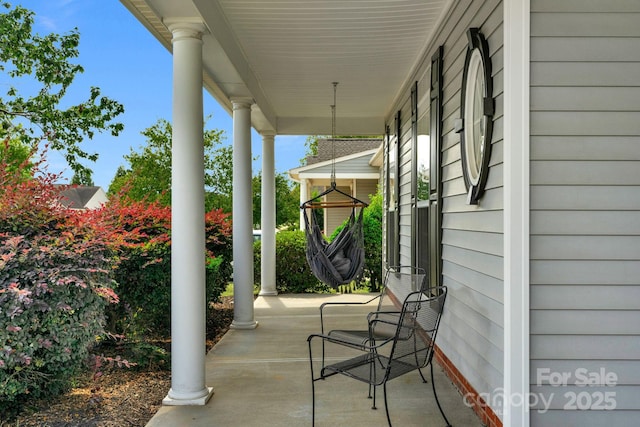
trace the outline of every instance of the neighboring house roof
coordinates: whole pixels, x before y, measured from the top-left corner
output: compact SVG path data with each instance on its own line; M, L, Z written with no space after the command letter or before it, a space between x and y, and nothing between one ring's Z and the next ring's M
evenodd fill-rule
M377 179L380 168L370 162L378 151L382 143L382 139L352 139L344 138L335 140L335 158L333 157L334 147L330 139L322 139L318 141L318 156L307 157L307 164L290 170L289 175L295 182L303 178L312 179L329 178L334 164L337 178L356 179Z
M294 181L298 181L303 178L308 179L326 179L330 178L333 166L335 161L335 170L336 178L351 179L377 179L379 175L379 167L371 165L371 160L377 151L377 149L371 149L361 152L352 154L338 158L324 161L296 168L289 170L289 174Z
M370 165L376 167L380 168L383 166L384 154L384 145L381 143L376 152L373 156L370 161Z
M378 138L363 138L359 139L355 138L335 138L335 145L330 137L326 139L319 139L317 146L317 155L313 156L308 156L306 159L306 165L309 165L322 162L329 160L336 159L353 154L373 149L378 149L382 142L382 139Z
M94 209L104 204L107 200L106 194L102 188L98 186L61 186L59 187L64 187L60 193L62 206L73 209Z
M329 184L334 185L346 194L350 194L359 199L369 202L371 193L375 193L380 179L380 166L375 160L381 152L382 138L367 138L363 139L347 138L336 138L335 143L330 139L318 139L318 156L307 157L307 164L288 171L291 178L297 182L304 183L306 191L300 191L301 204L305 202L306 195L314 188L322 187L327 188ZM325 209L323 224L323 229L328 236L349 216L350 208L338 207L334 209ZM325 196L327 201L339 201L344 197L338 193L332 193ZM304 229L304 219L300 218L301 229Z

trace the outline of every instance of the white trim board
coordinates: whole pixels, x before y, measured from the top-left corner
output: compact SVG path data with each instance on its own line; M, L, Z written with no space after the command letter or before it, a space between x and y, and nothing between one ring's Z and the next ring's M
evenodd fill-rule
M503 425L526 427L530 425L529 409L527 403L530 389L529 382L530 358L529 344L530 326L529 311L530 305L529 244L529 202L530 196L529 175L530 139L529 135L530 37L530 0L503 0L504 22L504 283L504 404L502 416ZM519 406L513 402L524 402Z

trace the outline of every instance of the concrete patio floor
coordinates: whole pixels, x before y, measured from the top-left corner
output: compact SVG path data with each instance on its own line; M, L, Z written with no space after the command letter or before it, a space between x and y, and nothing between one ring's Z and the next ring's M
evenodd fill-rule
M311 426L312 401L307 335L320 332L319 305L327 301L366 301L369 295L286 295L258 297L255 302L255 317L260 325L254 330L230 330L209 353L206 360L206 385L214 388L214 395L206 406L163 406L148 423L147 427L195 427L199 426L278 427ZM367 384L340 376L335 376L323 381L316 382L316 426L387 426L382 390L378 393L377 410L371 410L371 400L367 399ZM419 426L445 426L444 422L438 410L430 384L423 383L418 372L411 372L388 383L389 408L393 424L398 427ZM434 373L439 399L450 422L456 427L483 426L478 417L465 405L460 394L436 363ZM333 326L358 329L366 326L366 314L372 310L372 306L349 306L332 309L329 320Z

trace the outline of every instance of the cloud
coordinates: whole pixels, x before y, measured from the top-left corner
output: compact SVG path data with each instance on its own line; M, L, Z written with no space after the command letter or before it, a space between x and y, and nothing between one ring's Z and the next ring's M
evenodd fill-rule
M57 1L39 2L24 1L25 7L34 11L35 15L36 25L40 27L42 31L59 33L68 31L77 26L77 15L81 5L75 0L55 0Z
M47 16L41 15L40 16L36 16L36 20L40 26L41 26L45 29L50 32L57 32L58 30L58 26L56 25L56 21L52 18L51 18Z

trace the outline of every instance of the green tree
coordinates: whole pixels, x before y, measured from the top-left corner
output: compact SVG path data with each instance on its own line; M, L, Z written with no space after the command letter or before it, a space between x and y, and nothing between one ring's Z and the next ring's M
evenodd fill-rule
M286 228L290 230L300 230L300 184L296 182L292 182L288 177L283 174L282 179L286 184L287 192L278 193L277 189L278 187L278 182L276 179L276 224L278 224L278 228Z
M313 156L317 155L318 145L318 140L323 139L330 138L330 136L308 135L305 141L305 157L300 160L301 165L306 165L306 161L307 157Z
M0 77L9 82L31 82L35 85L32 94L20 93L14 84L8 83L5 92L0 99L0 139L14 138L31 147L36 147L41 141L46 141L52 149L60 151L73 171L85 173L90 169L81 163L82 159L93 161L99 156L95 153L90 153L81 148L81 143L86 139L92 139L96 131L107 131L117 137L124 125L113 120L125 110L121 104L101 95L100 88L92 87L87 99L83 102L63 108L61 104L65 103L65 96L77 74L84 71L80 65L71 61L79 55L80 35L77 28L63 35L53 33L43 36L33 33L34 13L20 6L13 7L8 3L1 3L0 8L6 11L0 14Z
M276 228L282 228L299 229L299 184L294 184L284 173L276 173L275 178L276 219ZM255 226L261 224L261 185L262 175L258 174L252 178L253 204L253 222Z
M6 136L2 142L0 142L0 162L7 168L7 172L12 174L16 173L24 180L29 179L32 175L33 162L32 159L34 151L31 147L23 142L19 139L13 138Z
M226 213L232 213L233 167L233 149L231 145L225 145L217 148L207 163L210 171L205 178L205 183L207 188L207 192L205 200L206 210L216 209L221 209Z
M130 198L137 201L146 200L160 202L164 207L171 204L171 156L172 124L166 120L160 119L157 123L146 129L141 133L146 137L147 143L140 151L131 150L130 154L123 156L128 163L127 167L120 166L109 187L109 194L115 194L122 191ZM217 191L221 188L231 187L231 177L225 177L223 172L227 169L231 174L231 165L227 168L222 163L227 161L225 147L218 148L223 138L223 130L205 130L204 135L205 165L205 186L211 191ZM228 180L228 186L222 179Z
M88 169L84 170L80 170L75 172L71 180L71 185L77 185L94 186L94 182L92 176L92 171Z

